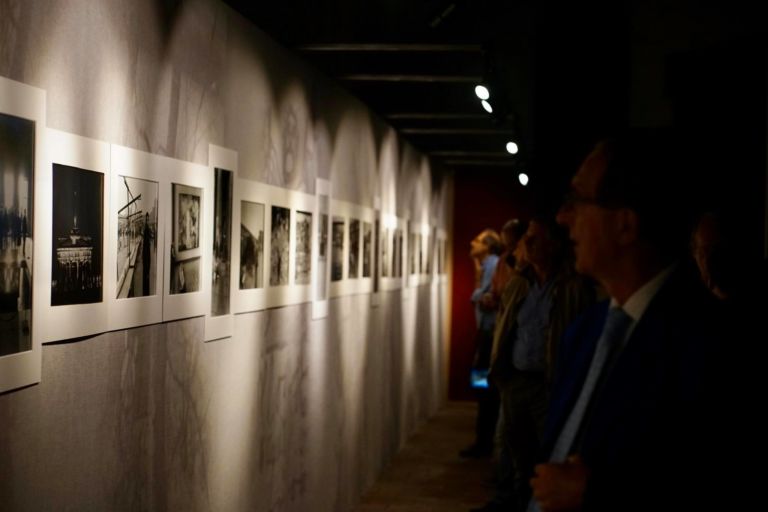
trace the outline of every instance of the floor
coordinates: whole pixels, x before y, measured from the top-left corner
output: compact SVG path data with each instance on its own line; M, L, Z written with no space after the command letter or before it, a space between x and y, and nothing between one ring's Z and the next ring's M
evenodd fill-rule
M433 418L419 429L383 473L375 485L363 498L357 512L466 512L485 503L492 494L493 487L489 480L492 475L492 463L490 459L461 459L457 453L472 442L473 438L476 404L469 402L450 402Z

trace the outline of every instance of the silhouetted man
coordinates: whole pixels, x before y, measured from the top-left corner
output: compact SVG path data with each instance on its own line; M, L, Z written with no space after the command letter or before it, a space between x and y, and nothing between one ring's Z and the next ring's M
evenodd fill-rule
M561 370L555 381L544 441L544 456L548 462L538 466L531 482L534 495L528 510L559 511L582 510L623 511L698 510L718 489L707 486L721 470L708 445L717 436L708 434L712 409L718 404L708 380L715 372L713 362L717 339L715 304L694 274L682 266L693 211L686 203L685 162L677 157L680 143L666 132L637 129L597 145L573 178L570 197L558 214L558 221L567 226L575 248L576 270L600 282L612 299L589 310L568 332L563 342Z

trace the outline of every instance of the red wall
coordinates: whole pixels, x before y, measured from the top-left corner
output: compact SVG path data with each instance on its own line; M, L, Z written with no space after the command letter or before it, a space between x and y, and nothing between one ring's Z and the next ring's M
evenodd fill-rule
M484 228L492 228L498 231L508 219L516 217L526 219L530 216L531 204L529 191L518 184L516 172L482 171L467 170L456 173L454 180L455 188L453 244L452 248L453 276L450 359L449 368L449 399L454 400L473 399L469 386L469 373L474 353L474 340L476 329L473 307L469 300L474 288L474 267L469 255L470 241Z

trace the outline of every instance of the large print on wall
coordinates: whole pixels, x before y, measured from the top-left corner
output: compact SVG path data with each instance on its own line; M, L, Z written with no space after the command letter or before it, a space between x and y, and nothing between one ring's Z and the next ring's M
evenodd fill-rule
M117 236L117 299L149 296L157 294L156 279L158 264L157 248L158 220L158 200L159 184L149 180L120 176L119 180L122 184L118 187L117 204L118 231Z
M0 356L32 350L31 330L32 326L33 187L35 144L35 122L0 113L0 170L4 178L0 181L0 255L0 267L3 271L0 278Z
M295 284L300 285L308 285L311 281L312 240L312 213L308 212L298 211L296 213L296 267Z
M241 206L240 262L240 270L239 285L240 289L263 288L264 260L264 214L265 208L264 204L242 201Z
M172 227L171 254L170 293L177 294L195 292L200 289L200 279L202 192L201 188L191 187L174 183L172 197L172 210L173 214Z
M103 264L103 173L57 164L53 164L52 186L54 191L52 209L52 253L51 306L102 302Z
M270 240L271 244L270 265L270 286L275 286L288 285L289 279L290 239L290 209L277 206L272 206L271 219L271 236Z
M214 169L214 214L212 268L211 311L212 316L228 315L230 311L231 255L232 210L233 198L233 172L219 168Z

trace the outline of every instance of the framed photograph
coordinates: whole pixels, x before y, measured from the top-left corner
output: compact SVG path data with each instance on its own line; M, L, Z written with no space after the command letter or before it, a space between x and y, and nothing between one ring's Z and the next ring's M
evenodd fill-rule
M270 236L271 244L269 282L269 286L285 286L289 284L290 266L291 211L289 208L273 205L271 209Z
M123 186L117 186L116 200L117 234L117 285L116 298L121 299L153 296L158 294L157 279L159 260L157 246L158 234L159 182L126 176L118 176L118 180Z
M344 250L345 232L345 226L346 222L344 217L334 216L332 224L331 247L331 281L334 282L342 281L344 274L344 259L345 254Z
M108 311L109 330L123 329L162 322L163 318L164 262L165 220L168 214L168 201L161 200L165 177L163 173L164 158L112 144L110 148L111 174L111 188L109 212L104 288Z
M212 247L213 203L214 175L209 167L164 157L155 156L156 162L161 166L165 181L161 183L161 197L167 197L172 209L166 223L165 261L167 272L164 278L164 290L163 321L197 316L203 316L209 314L211 299L211 251L203 251L203 247Z
M50 293L50 280L37 279L38 262L42 261L46 253L38 242L38 235L50 210L38 214L35 207L50 208L51 183L37 178L43 174L44 163L46 98L43 90L0 77L0 169L3 169L4 179L0 181L0 219L4 222L0 240L0 265L3 269L0 287L0 392L34 384L40 381L41 370L42 308L47 305L42 296Z
M51 306L59 306L79 304L101 303L103 298L102 283L103 279L104 215L104 175L106 168L99 171L95 171L57 163L52 163L52 184L55 191L52 202L52 253ZM103 153L109 153L106 148Z
M239 288L243 290L264 288L264 277L265 273L264 262L265 228L265 204L246 201L241 201L240 212L240 257Z
M308 285L311 283L312 259L312 213L298 210L296 210L296 259L295 284L300 285Z
M234 331L234 318L232 314L233 291L237 284L239 276L233 264L233 238L237 236L233 222L234 210L237 206L234 200L234 186L238 169L238 154L234 151L214 145L209 145L208 165L213 175L213 206L212 245L209 250L211 257L210 278L204 277L211 285L210 304L205 322L205 341L209 341L231 337Z
M372 278L373 258L373 225L369 222L362 222L362 277L367 278Z
M407 225L406 221L391 214L382 214L382 223L384 227L384 239L382 242L382 267L386 266L388 271L385 276L384 269L382 269L382 281L381 285L383 290L395 290L402 287L404 278L403 270L404 258L404 235ZM386 263L383 261L386 254Z
M312 319L325 318L328 314L328 303L330 283L330 255L331 251L330 240L331 221L330 210L330 181L322 179L317 179L315 185L315 218L317 219L315 233L315 242L313 246L313 251L315 263L313 276L314 290L312 294Z
M390 277L390 267L391 259L389 256L390 251L391 233L389 228L385 227L382 231L382 237L380 249L381 253L380 259L381 265L381 275L382 279Z
M355 279L359 277L360 249L360 221L357 219L350 219L349 224L349 229L348 238L349 242L348 265L348 270L347 274L349 279Z
M47 153L46 164L40 175L42 180L51 184L52 192L42 228L38 233L46 253L45 264L39 267L39 278L50 283L43 297L46 306L43 312L46 319L43 336L43 343L97 334L109 330L106 282L114 276L114 271L105 265L105 242L108 238L108 185L110 149L107 143L49 129L47 133Z
M366 251L366 231L371 229L371 224L368 223L369 228L364 227L364 254L368 253L368 257L371 262L372 283L371 304L372 307L378 307L380 303L381 273L381 263L380 252L382 232L381 227L382 222L381 215L381 201L380 197L374 197L374 219L372 227L372 233L370 233L372 241L367 243L369 246ZM365 273L365 257L364 255L364 275Z
M200 288L200 269L202 221L202 205L203 189L198 187L192 187L176 183L172 183L173 194L172 203L173 219L172 224L171 267L170 294L197 292Z

